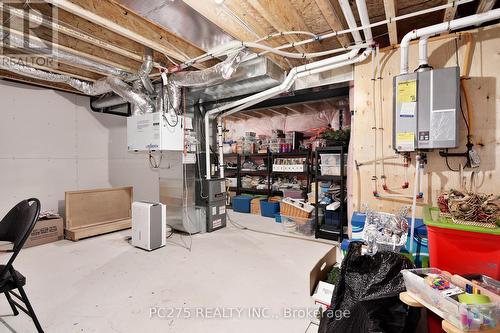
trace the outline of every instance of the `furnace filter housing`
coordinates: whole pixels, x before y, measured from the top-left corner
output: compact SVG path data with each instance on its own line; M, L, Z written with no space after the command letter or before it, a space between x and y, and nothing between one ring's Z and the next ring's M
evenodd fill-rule
M394 115L393 124L393 147L398 152L412 152L418 149L433 149L454 148L458 146L458 127L460 100L460 72L459 67L446 68L405 74L394 77L393 94Z

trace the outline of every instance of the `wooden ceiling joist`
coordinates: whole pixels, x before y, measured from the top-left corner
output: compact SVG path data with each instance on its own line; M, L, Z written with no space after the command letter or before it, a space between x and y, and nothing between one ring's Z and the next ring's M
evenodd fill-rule
M252 42L273 32L268 30L256 21L243 9L249 5L245 3L239 3L235 1L229 1L223 6L214 6L214 4L208 1L190 0L184 0L184 2L237 40ZM286 69L290 68L289 63L281 57L273 55L268 56L282 68ZM271 40L268 45L275 47L281 45L275 40Z
M457 9L457 5L455 1L456 0L448 0L448 3L452 3L455 5L447 8L446 8L444 16L443 21L444 22L450 21L454 19L456 15Z
M70 37L98 48L103 49L122 56L139 62L143 62L143 47L138 44L134 47L131 47L132 41L126 40L120 36L114 36L114 40L118 39L118 45L111 42L105 41L95 37L81 30L81 28L77 29L72 27L72 25L81 27L84 20L67 12L60 11L58 14L58 20L56 21L51 19L45 15L37 13L36 11L29 11L27 14L24 10L10 6L9 10L9 14L18 18L23 19L27 18L31 24L45 27L65 36ZM71 22L71 26L62 20L67 20ZM91 23L87 21L84 25L88 25ZM159 67L157 63L154 66ZM41 9L39 6L36 10Z
M262 16L278 31L310 31L310 29L305 22L303 18L288 1L260 0L247 0L257 12ZM294 46L301 53L321 52L321 46L317 43L310 43L304 45ZM291 43L297 42L301 40L300 38L294 35L287 35L286 38Z
M299 110L297 105L291 105L289 106L285 106L284 108L291 112L293 114L298 115L296 114L300 114L303 113Z
M496 0L480 0L479 5L478 3L477 13L483 13L488 11L492 9L494 6L496 2Z
M397 13L396 12L395 0L383 0L386 17L386 19L389 19L390 21L387 25L388 30L389 34L389 40L391 45L397 45L398 43L398 38L396 21L391 20L391 19L396 17Z
M316 5L318 6L320 10L331 29L335 31L339 31L344 29L341 17L339 13L332 4L329 0L315 0ZM350 44L350 38L346 35L341 35L337 37L340 44L345 47Z
M58 40L58 44L51 43L53 48L73 55L76 57L80 57L92 60L99 63L133 73L137 72L137 70L140 65L138 62L134 67L123 66L123 64L112 61L102 57L99 55L95 55L84 52L78 49L81 48L77 45L72 46L72 45L65 46L64 43ZM105 75L109 75L110 74L105 72L97 69L87 67L83 65L78 65L73 63L60 60L60 62L76 67L86 70ZM16 30L3 28L4 30L14 35L23 36L21 32ZM29 38L31 40L37 41L36 37L30 35ZM104 51L101 49L94 48L90 50L98 50L102 52Z
M45 0L48 2L62 9L123 36L158 52L165 54L182 61L204 54L204 51L163 28L121 5L111 0ZM197 67L202 68L213 65L215 61L202 64L198 64Z

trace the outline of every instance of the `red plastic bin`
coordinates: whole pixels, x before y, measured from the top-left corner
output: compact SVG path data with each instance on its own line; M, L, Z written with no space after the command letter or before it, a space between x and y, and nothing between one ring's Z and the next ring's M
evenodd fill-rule
M424 221L427 226L428 234L428 239L430 267L435 267L449 272L453 274L464 274L477 273L490 276L498 281L500 278L500 228L492 229L457 224L450 222L443 218L433 219L433 212L440 211L436 208L432 208L426 207L424 211Z

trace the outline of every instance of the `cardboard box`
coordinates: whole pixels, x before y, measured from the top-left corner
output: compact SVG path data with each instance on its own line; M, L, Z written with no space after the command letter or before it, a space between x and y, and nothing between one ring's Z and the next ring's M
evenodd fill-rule
M335 246L322 257L318 261L310 272L310 280L309 293L311 297L313 305L315 309L321 308L321 312L329 308L335 286L326 282L328 274L334 266L341 262L342 258L342 254L338 246ZM319 317L311 319L312 324L319 325L320 318Z
M54 219L42 220L37 221L33 230L30 236L26 242L24 248L36 246L61 240L64 238L63 218L58 219Z
M311 297L318 292L317 288L320 281L326 281L328 274L334 266L338 263L340 264L342 258L342 254L338 246L334 246L317 262L313 268L310 273L310 285L309 292ZM329 306L329 304L325 304L321 303L321 304ZM319 303L317 300L315 303Z

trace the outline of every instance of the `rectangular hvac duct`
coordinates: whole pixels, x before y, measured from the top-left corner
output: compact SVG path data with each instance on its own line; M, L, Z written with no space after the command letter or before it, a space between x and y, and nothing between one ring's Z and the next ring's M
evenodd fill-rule
M285 77L285 72L274 62L264 57L259 57L245 62L240 65L230 79L222 84L205 88L195 88L190 90L191 96L196 96L196 100L200 99L204 102L208 102L213 101L241 96L259 92L281 84Z

